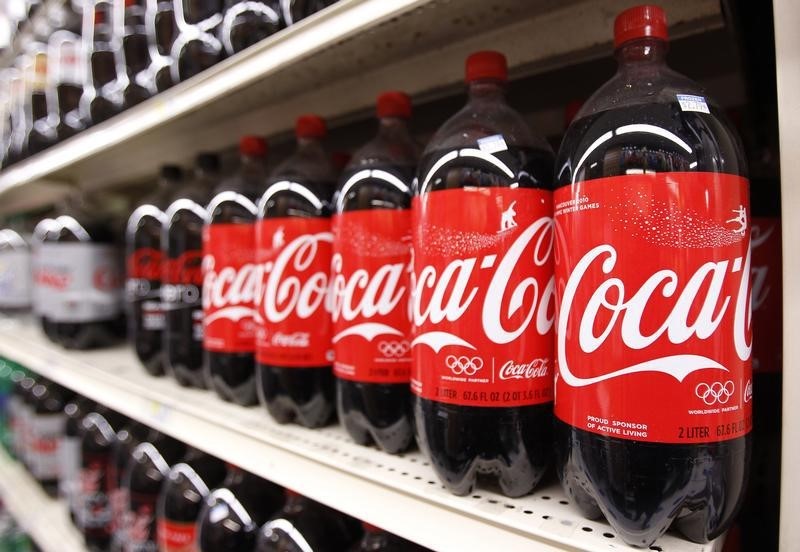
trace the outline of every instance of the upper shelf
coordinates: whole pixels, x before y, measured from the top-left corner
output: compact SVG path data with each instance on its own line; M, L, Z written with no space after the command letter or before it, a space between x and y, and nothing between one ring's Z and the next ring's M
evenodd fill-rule
M60 189L51 183L75 183L86 189L98 189L154 175L159 165L168 162L184 163L200 150L219 150L233 144L241 134L254 133L270 136L289 130L297 114L312 111L340 123L371 106L377 93L386 88L400 88L422 101L448 92L463 79L463 60L472 51L495 48L507 54L512 78L531 74L607 54L615 14L636 2L629 0L341 0L334 5L232 57L193 78L121 114L0 173L0 214L47 204ZM722 23L717 0L662 0L670 21L671 36L677 38L720 27ZM36 182L42 186L36 192L23 186Z
M439 483L426 458L419 451L396 456L355 444L340 426L312 430L293 425L278 425L259 407L245 408L221 401L212 392L183 388L169 378L155 378L146 374L127 347L85 352L68 352L48 342L31 323L0 319L0 354L23 365L48 378L202 450L323 503L437 551L532 550L639 551L624 544L606 522L585 520L554 481L545 484L530 496L513 500L481 488L468 497L454 497ZM649 549L676 552L709 552L721 550L723 538L706 545L695 544L667 534Z

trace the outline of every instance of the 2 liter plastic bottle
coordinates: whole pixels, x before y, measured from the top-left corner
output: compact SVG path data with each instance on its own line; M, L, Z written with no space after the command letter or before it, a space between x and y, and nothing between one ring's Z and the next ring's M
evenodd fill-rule
M263 191L266 180L264 163L267 150L266 142L259 137L247 136L240 140L241 166L237 174L222 183L207 208L208 218L203 228L203 306L204 328L203 340L204 354L204 370L207 386L224 399L244 405L256 404L255 359L255 324L253 315L260 274L255 265L257 197Z
M401 92L385 92L377 99L378 132L376 137L356 152L341 177L333 202L332 318L335 359L334 372L337 378L337 407L339 418L352 438L361 445L373 442L389 453L402 452L413 443L413 420L409 382L411 369L410 320L408 315L412 185L418 157L418 149L409 132L407 122L411 115L411 100Z
M256 238L257 261L262 275L257 294L256 320L257 324L256 349L259 400L279 423L294 421L308 427L319 427L329 422L334 414L335 383L331 366L333 359L328 289L332 250L330 204L335 179L330 161L320 142L327 132L324 120L313 114L299 117L296 124L297 150L271 174L268 185L259 202Z
M412 385L418 441L445 485L455 494L467 494L474 486L478 472L496 476L503 494L517 497L530 492L543 475L550 461L552 420L554 287L551 248L553 237L551 191L553 156L545 140L532 134L522 117L504 101L507 72L505 56L496 52L478 52L469 57L465 67L470 96L467 105L440 128L427 147L420 165L413 202Z
M202 300L203 281L202 270L202 229L208 215L205 209L213 189L219 183L219 158L214 154L204 153L197 156L193 178L189 180L174 193L175 199L166 211L161 243L163 260L161 296L165 319L163 339L165 370L182 385L204 388L206 384L203 372L203 323Z
M556 428L557 470L567 493L590 518L604 515L626 543L647 547L671 525L695 542L705 542L725 532L742 500L749 460L752 397L750 315L750 216L746 168L738 138L715 102L696 84L666 67L667 31L665 12L656 6L640 6L621 13L615 23L615 43L619 72L586 102L567 132L557 159L557 187L554 199L556 230L556 272L559 307L557 331Z

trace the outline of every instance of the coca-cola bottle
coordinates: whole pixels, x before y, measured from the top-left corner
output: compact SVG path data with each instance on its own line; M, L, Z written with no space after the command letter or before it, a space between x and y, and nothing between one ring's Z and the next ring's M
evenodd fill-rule
M80 113L80 103L84 88L85 74L85 60L80 36L69 31L62 30L53 34L48 42L49 76L49 84L48 93L55 96L51 101L58 108L54 118L56 138L59 142L74 135L84 129L85 125Z
M182 171L178 166L167 165L162 167L157 189L141 201L128 220L126 234L127 256L127 269L126 292L129 310L129 334L138 358L147 371L153 375L162 375L164 371L162 333L165 327L165 319L161 296L161 282L164 265L162 257L162 234L166 221L164 210L168 207L182 178Z
M172 55L172 49L178 33L178 28L176 20L173 0L147 0L146 23L151 62L148 72L150 80L149 84L151 93L161 92L171 87L174 83L172 76L172 66L174 62Z
M15 393L19 399L14 422L14 434L12 444L15 455L23 464L27 466L28 462L30 426L33 410L32 391L37 382L38 376L26 372L26 374L15 387Z
M90 550L107 551L111 541L113 525L112 508L109 495L110 487L109 472L116 435L115 427L120 427L124 422L124 417L105 408L101 407L85 416L81 423L81 468L76 510L78 525L82 532L87 546Z
M124 66L118 58L122 55L121 40L114 22L118 17L110 0L90 0L84 13L84 28L83 32L84 48L89 58L88 79L87 87L82 98L82 114L87 126L97 124L110 118L123 110L123 91L127 83Z
M204 370L207 386L224 399L244 405L256 404L256 389L254 360L255 342L255 326L253 315L259 274L255 265L255 225L257 210L255 203L266 182L265 161L267 146L263 139L253 136L245 136L240 140L241 167L236 174L222 183L207 208L208 218L203 230L203 327Z
M120 33L122 37L122 50L128 79L123 92L123 100L125 109L142 102L152 95L152 76L148 70L151 64L149 41L146 26L146 13L147 5L146 0L124 0L123 14L118 19L122 27Z
M64 434L58 446L59 466L59 494L66 504L71 518L77 527L79 519L77 513L80 495L81 453L81 425L84 417L90 412L96 409L96 405L88 398L82 396L78 396L64 406L65 421Z
M72 397L73 393L52 382L42 379L30 390L33 401L30 424L30 458L29 462L31 474L50 496L54 497L58 495L60 473L58 446L64 435L66 422L66 416L64 412L65 403Z
M28 132L22 150L22 157L27 157L43 151L57 141L47 97L48 62L47 49L44 44L37 44L31 47L36 51L31 56L32 63L26 67L26 98L28 102L27 114L28 120Z
M70 196L63 214L56 219L57 225L48 233L40 247L39 281L48 287L46 316L53 324L52 331L57 341L67 348L84 349L108 346L121 338L125 331L125 320L122 305L122 260L109 218L84 196Z
M180 463L173 465L162 487L157 504L157 529L159 552L189 552L196 550L195 545L197 538L197 522L201 509L210 490L221 485L226 475L225 465L222 461L194 448L190 448Z
M362 527L364 534L360 542L351 548L351 552L426 552L428 549L372 525L366 523L362 523Z
M334 552L346 550L361 537L360 525L356 520L287 489L285 503L282 509L260 528L255 552L277 552L303 550L312 550L316 552Z
M202 259L202 229L207 217L206 207L213 188L219 183L219 157L208 152L197 155L193 177L177 190L174 195L175 199L166 211L161 245L163 260L161 297L164 309L165 321L163 339L165 370L182 385L204 388L206 384L203 372L203 317L202 300L203 280L201 263Z
M249 551L254 549L258 528L280 509L284 501L283 490L273 483L233 466L229 466L229 472L221 488L212 491L207 497L197 520L197 546L199 552L226 552L234 550Z
M230 55L243 50L280 30L282 23L279 0L225 0L226 9L220 32L221 37L226 53Z
M285 23L287 26L295 23L336 2L336 0L280 0L280 3Z
M27 131L27 125L24 70L27 57L16 60L17 67L7 69L6 75L9 86L9 129L4 148L3 168L14 164L22 158L22 148Z
M295 130L297 142L297 150L271 173L266 190L259 201L256 237L256 259L263 272L257 293L256 318L256 353L259 399L275 420L283 424L294 420L307 427L321 427L331 420L335 411L335 382L331 367L333 357L328 299L328 284L332 251L331 214L330 204L335 178L330 160L321 143L326 133L325 121L316 115L304 115L297 119Z
M21 447L22 423L23 395L22 382L27 376L24 369L14 369L10 375L11 391L6 408L8 424L9 440L9 451L12 457L19 459L19 451Z
M223 43L216 37L223 19L223 0L175 0L175 15L178 27L179 33L173 44L171 56L176 62L172 64L171 71L172 80L176 83L186 80L212 66L222 59L224 55Z
M339 418L352 438L361 445L374 442L389 453L401 452L413 444L413 420L409 382L411 369L410 322L408 313L412 183L416 169L418 149L409 132L407 122L411 115L411 100L401 92L384 92L377 99L378 135L356 152L340 178L333 202L333 250L331 290L334 350L335 354L334 371L337 378L337 407Z
M50 299L49 294L53 288L48 281L49 275L45 268L47 263L43 256L42 244L55 238L58 232L59 225L54 218L45 218L36 225L33 232L32 247L33 256L32 263L33 290L32 297L32 309L34 316L38 321L46 337L52 341L57 342L56 326L49 314Z
M32 266L31 259L31 248L25 236L15 229L11 228L0 229L0 312L9 315L28 311L31 307L32 293L31 270Z
M131 513L130 525L126 527L125 552L153 552L157 551L156 518L156 507L161 489L169 473L171 464L175 463L185 452L185 444L156 432L148 441L141 443L133 450L124 479L124 485L128 488L129 496L128 508Z
M552 440L552 327L554 315L551 191L553 156L545 140L533 134L520 116L504 100L507 73L505 56L496 52L476 52L466 60L466 79L469 86L468 104L439 129L422 155L413 202L412 353L412 385L418 442L449 491L463 496L474 487L477 472L496 476L503 493L511 497L529 493L541 478L549 462Z
M752 395L750 315L750 216L746 167L738 138L717 105L700 86L666 67L667 27L665 12L657 6L640 6L622 12L615 21L615 46L619 72L588 100L568 130L558 156L557 188L554 199L556 230L555 252L559 315L557 328L556 429L557 470L566 491L588 517L605 516L620 536L631 545L648 546L672 525L693 541L705 542L725 532L741 502L749 462Z
M112 515L111 531L112 537L110 549L116 552L122 552L128 539L127 530L131 523L131 513L128 506L129 500L129 490L124 481L124 476L134 449L141 443L146 440L150 431L148 427L136 421L129 421L117 431L116 438L112 446L111 461L107 470L108 494Z

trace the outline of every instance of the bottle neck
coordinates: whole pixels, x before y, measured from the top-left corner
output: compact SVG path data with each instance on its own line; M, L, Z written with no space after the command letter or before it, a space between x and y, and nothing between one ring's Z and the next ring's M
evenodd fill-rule
M621 70L628 68L635 69L652 67L664 65L668 48L668 44L666 40L649 37L627 41L616 49L615 55Z
M379 119L378 137L391 140L396 137L406 137L409 133L407 122L407 120L399 117L385 117Z
M505 94L506 82L493 79L483 79L470 82L468 92L470 102L505 102Z

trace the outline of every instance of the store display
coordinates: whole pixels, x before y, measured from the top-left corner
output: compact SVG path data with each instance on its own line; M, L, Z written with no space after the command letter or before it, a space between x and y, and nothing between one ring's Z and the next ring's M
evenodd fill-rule
M557 332L558 369L556 397L558 471L567 492L589 517L604 515L627 543L648 547L671 525L695 542L707 542L727 530L741 502L749 461L752 398L750 314L750 216L747 172L739 139L714 101L696 84L666 68L664 58L667 48L666 16L660 8L645 5L621 13L615 23L615 47L620 70L586 102L569 129L559 153L555 213L559 318Z
M296 120L295 129L298 149L271 173L268 184L258 203L258 221L256 227L256 261L262 272L257 290L256 311L256 356L259 399L273 418L281 423L294 421L307 427L320 427L331 421L335 411L335 383L332 371L333 354L328 291L333 239L331 231L330 203L335 185L335 177L329 157L321 143L327 132L325 121L316 115L303 115Z
M57 497L59 488L61 469L59 451L59 445L64 437L67 418L64 409L67 403L72 397L73 393L54 383L41 378L38 383L31 389L30 396L32 401L26 447L28 451L24 456L28 458L29 470L31 474L50 496Z
M219 158L215 154L204 153L197 156L193 175L174 194L175 199L166 211L161 245L163 259L161 297L165 319L163 339L165 370L183 385L205 388L206 384L203 372L203 320L202 297L203 290L202 259L202 229L208 215L205 207L209 201L212 191L219 183Z
M413 325L411 390L416 394L415 409L418 444L430 457L437 475L454 494L465 495L475 486L477 473L494 474L504 494L517 497L531 492L549 465L552 447L551 430L552 419L554 287L551 250L553 238L551 191L553 156L545 140L533 134L518 113L505 102L506 59L498 52L476 52L466 60L466 79L469 86L469 103L438 130L422 156L413 203L413 266L411 310ZM462 428L485 428L468 431Z
M165 315L162 303L162 277L165 263L162 257L162 234L166 221L165 211L174 197L183 177L182 171L178 166L167 165L162 167L157 187L152 194L144 198L128 219L126 232L127 262L126 297L128 304L128 332L138 358L148 372L154 375L163 375L164 369L163 332L165 328Z
M255 348L255 324L253 317L259 274L255 266L255 224L257 209L255 204L266 183L265 162L268 147L263 139L253 136L244 136L239 143L241 166L236 174L222 182L207 208L208 218L203 230L203 324L204 370L207 386L224 399L243 405L256 404L256 390L254 356Z
M58 446L59 480L59 495L66 503L70 516L75 524L80 528L78 512L80 505L81 492L80 488L81 462L82 421L85 416L96 409L97 405L85 397L77 396L64 407L65 423L64 434Z
M108 495L111 508L111 541L110 550L115 551L123 551L128 538L128 531L132 524L132 513L129 507L130 496L129 487L125 481L126 471L134 450L138 445L147 440L150 429L141 423L130 420L116 432L116 439L113 443L107 478L109 485Z
M411 368L411 324L408 314L410 280L407 268L411 260L411 208L412 185L419 152L406 124L411 114L411 101L403 92L384 92L377 99L378 132L375 138L355 152L340 178L333 202L333 259L331 267L331 302L338 416L352 438L363 445L373 442L391 454L401 452L413 444L413 419L409 384Z

